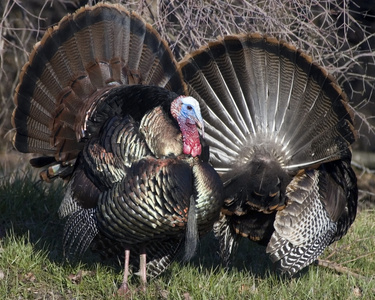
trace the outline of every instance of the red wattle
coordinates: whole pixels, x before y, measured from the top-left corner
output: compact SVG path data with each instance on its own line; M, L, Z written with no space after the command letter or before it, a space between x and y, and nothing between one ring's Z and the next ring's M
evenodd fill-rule
M186 126L186 123L185 126L181 126L180 128L182 133L183 139L183 150L184 154L190 155L194 157L200 155L202 150L200 142L199 133L195 124L191 126Z
M190 155L194 157L200 155L202 150L201 148L201 144L200 143L192 145L190 145L184 142L184 145L183 150L184 154Z

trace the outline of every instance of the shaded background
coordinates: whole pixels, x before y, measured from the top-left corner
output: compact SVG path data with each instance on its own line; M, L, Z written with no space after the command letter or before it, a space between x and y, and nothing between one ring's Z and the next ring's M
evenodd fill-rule
M372 172L364 168L375 168L375 119L375 96L374 92L375 74L375 4L369 4L373 1L305 0L278 1L274 0L241 1L237 0L227 1L189 0L185 1L141 0L139 1L109 1L115 3L121 3L127 8L135 11L152 24L169 44L178 60L188 53L211 40L226 34L255 31L275 36L286 40L305 51L337 78L338 82L346 92L355 111L356 127L359 133L359 139L354 146L354 164L368 175L365 183L370 193L373 185ZM27 1L3 0L0 4L0 135L0 170L4 175L26 163L30 156L20 155L14 151L11 142L13 134L10 119L14 108L13 97L21 68L27 60L34 44L40 40L48 26L56 24L65 14L73 12L80 6L88 4L92 5L100 1L86 0L31 0Z

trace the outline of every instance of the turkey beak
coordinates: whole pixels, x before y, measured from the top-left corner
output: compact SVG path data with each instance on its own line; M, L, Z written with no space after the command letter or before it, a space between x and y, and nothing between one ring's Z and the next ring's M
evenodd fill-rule
M200 113L201 112L197 112L195 116L194 121L199 129L200 129L200 132L203 139L204 137L204 122L202 117Z

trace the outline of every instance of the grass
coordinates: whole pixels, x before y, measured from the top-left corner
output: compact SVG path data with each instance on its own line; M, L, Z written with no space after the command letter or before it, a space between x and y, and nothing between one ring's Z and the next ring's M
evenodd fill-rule
M1 1L0 40L0 105L0 246L0 299L111 299L122 281L122 267L115 261L102 261L98 256L89 253L82 258L68 263L62 255L62 240L63 221L58 219L57 210L63 195L63 188L60 184L50 185L41 183L31 170L21 171L8 175L11 170L18 168L19 161L2 169L2 163L12 161L9 143L5 143L11 136L10 114L14 106L12 99L19 73L33 44L39 40L46 27L57 22L67 11L74 11L80 0L65 0L47 1L43 0L21 1ZM350 97L358 115L362 116L357 123L362 135L372 142L375 130L372 122L373 98L373 72L375 64L373 28L363 23L367 12L357 9L354 1L211 1L127 1L113 0L113 2L125 2L150 22L169 43L178 58L219 35L249 31L259 31L284 38L312 54L315 60L325 65L331 73L336 75ZM327 249L322 258L329 261L328 267L311 266L295 278L287 279L278 276L273 270L264 248L243 241L232 269L226 270L221 267L217 254L217 243L210 235L202 241L197 257L189 264L173 264L168 272L150 282L146 294L134 293L133 299L364 299L375 299L375 210L367 209L361 211L347 236ZM137 276L133 276L131 282L134 291L138 283ZM160 3L161 7L155 7L152 3Z
M132 295L132 299L289 299L375 299L375 210L367 209L359 212L357 219L347 235L343 239L329 247L322 258L330 261L330 266L339 265L341 274L331 268L312 265L293 279L284 278L274 272L263 248L244 240L232 268L228 270L221 266L217 254L217 243L213 237L209 236L202 241L197 257L187 264L174 263L166 273L150 282L146 293L136 292ZM29 169L0 179L0 299L111 299L122 281L122 267L115 261L104 261L95 255L88 252L83 258L68 262L62 255L62 237L63 221L58 219L57 210L63 195L63 186L56 184L51 185L39 182L38 178ZM137 275L131 277L131 289L136 290L138 283Z

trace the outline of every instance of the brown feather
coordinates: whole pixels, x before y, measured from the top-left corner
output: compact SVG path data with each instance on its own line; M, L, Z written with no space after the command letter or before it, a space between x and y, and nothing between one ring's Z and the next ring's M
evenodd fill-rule
M86 6L74 13L63 18L57 26L49 29L31 53L29 62L24 66L15 95L16 108L12 120L17 132L14 139L14 146L21 151L40 153L48 155L53 154L58 162L73 159L82 148L80 141L84 138L87 118L86 114L107 89L122 84L144 84L164 86L168 83L168 89L184 90L182 80L170 80L178 71L171 51L153 28L134 13L127 12L122 6L101 3L93 7ZM51 143L48 150L37 142L23 138L22 135L30 135L33 139ZM37 132L43 129L43 135ZM38 125L43 123L44 127Z

